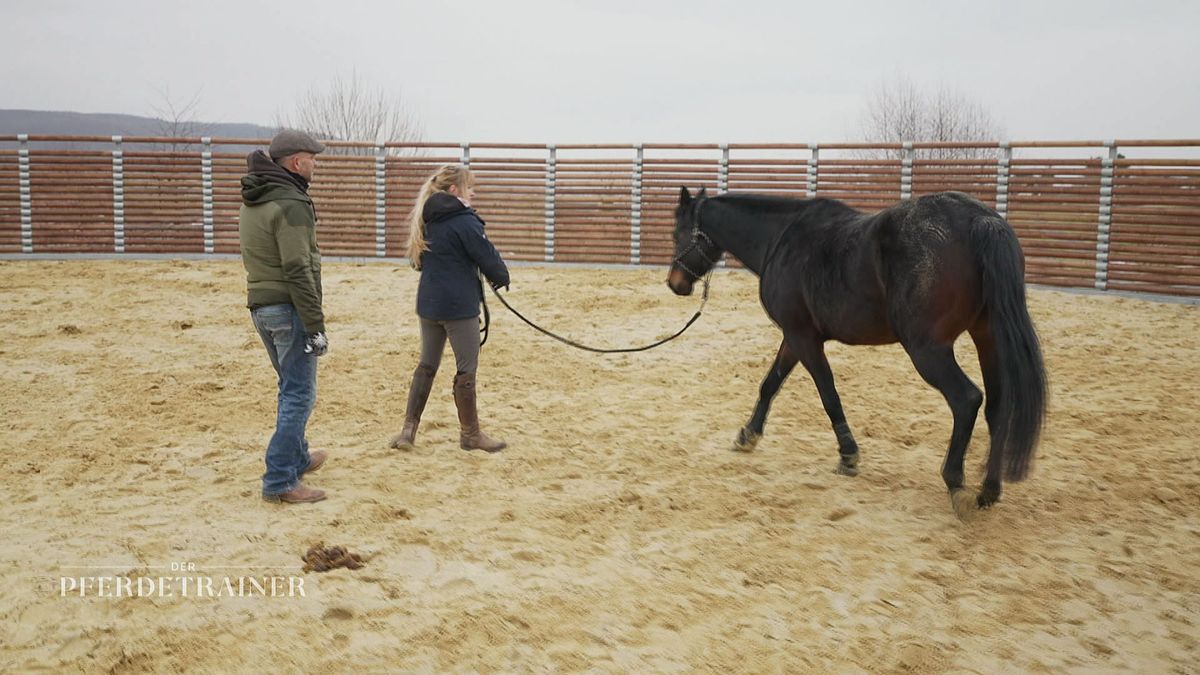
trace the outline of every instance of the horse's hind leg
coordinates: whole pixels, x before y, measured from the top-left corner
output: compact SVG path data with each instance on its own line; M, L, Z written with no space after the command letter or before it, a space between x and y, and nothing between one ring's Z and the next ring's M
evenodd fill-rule
M1002 489L1001 474L1003 462L1005 438L1004 430L995 426L995 412L1001 397L1000 386L999 364L990 328L984 320L969 331L976 346L986 391L985 416L989 429L990 443L985 478L976 502L979 508L987 508L999 501Z
M775 361L760 385L760 394L750 421L740 431L734 446L734 450L745 452L753 450L762 434L771 403L782 383L797 363L797 358L785 339L780 345Z
M836 469L837 473L850 476L858 475L859 449L846 420L830 367L825 354L823 341L812 335L791 336L791 346L811 376L818 390L824 408L839 442L839 463Z
M979 408L983 401L983 394L963 372L955 360L952 346L937 344L914 345L906 344L905 348L922 378L941 393L951 409L953 417L953 429L942 471L944 482L953 495L963 488L964 473L963 468L965 455L977 416Z

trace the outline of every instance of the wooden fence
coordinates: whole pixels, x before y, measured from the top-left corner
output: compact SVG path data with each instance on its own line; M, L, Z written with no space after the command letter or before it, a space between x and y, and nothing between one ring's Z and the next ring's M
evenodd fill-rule
M802 197L833 197L867 211L936 191L961 189L994 207L1015 227L1026 253L1029 282L1200 297L1200 139L961 144L715 144L573 145L407 143L380 145L331 141L330 146L346 154L322 154L311 192L320 217L319 240L326 256L403 257L408 232L407 215L419 186L437 166L450 162L467 162L479 178L476 206L488 223L489 237L508 259L553 262L665 264L672 258L672 213L681 184L714 192L746 191ZM262 139L28 136L0 136L0 254L148 253L225 254L238 252L237 219L246 153L267 143ZM213 151L214 145L244 147L246 152Z

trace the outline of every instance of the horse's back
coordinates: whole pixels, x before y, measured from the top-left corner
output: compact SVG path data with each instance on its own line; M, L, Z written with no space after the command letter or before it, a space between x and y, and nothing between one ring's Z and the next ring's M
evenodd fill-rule
M972 228L1000 217L995 211L968 195L956 192L943 192L919 197L880 213L880 222L877 232L882 279L887 299L889 318L901 341L931 339L941 342L951 342L977 320L983 308L981 292L982 271L972 247Z
M924 249L947 252L957 246L969 244L971 230L979 219L1000 219L999 214L982 202L964 193L958 192L942 192L923 196L904 202L879 213L881 224L879 233L887 245L897 250Z
M811 199L797 224L781 235L773 262L762 276L761 299L770 316L782 326L800 330L811 324L823 337L851 344L879 344L926 340L951 341L978 320L982 308L980 268L972 251L972 230L979 222L1000 219L996 212L966 194L949 192L920 197L873 214L863 214L834 199Z

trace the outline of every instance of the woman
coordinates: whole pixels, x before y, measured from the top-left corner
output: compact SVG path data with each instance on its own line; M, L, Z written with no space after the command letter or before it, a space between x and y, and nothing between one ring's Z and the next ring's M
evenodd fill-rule
M506 447L505 443L488 437L481 431L477 415L476 374L480 350L479 319L483 290L479 278L481 271L494 288L509 286L508 269L497 251L484 235L484 223L470 206L474 193L474 179L469 169L460 165L446 165L433 174L422 186L410 218L409 261L421 274L417 296L417 313L420 319L421 353L410 387L403 430L389 444L396 449L413 448L416 432L448 338L457 364L453 390L461 427L460 446L463 450L479 449L495 453Z

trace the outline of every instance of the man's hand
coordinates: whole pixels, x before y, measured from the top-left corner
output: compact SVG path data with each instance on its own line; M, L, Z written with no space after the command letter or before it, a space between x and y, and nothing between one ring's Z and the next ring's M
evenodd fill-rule
M324 332L312 333L307 335L304 350L306 354L311 353L318 357L326 354L328 347L328 338Z
M494 282L488 281L494 291L499 291L502 287L506 292L510 289L507 283L502 285Z

